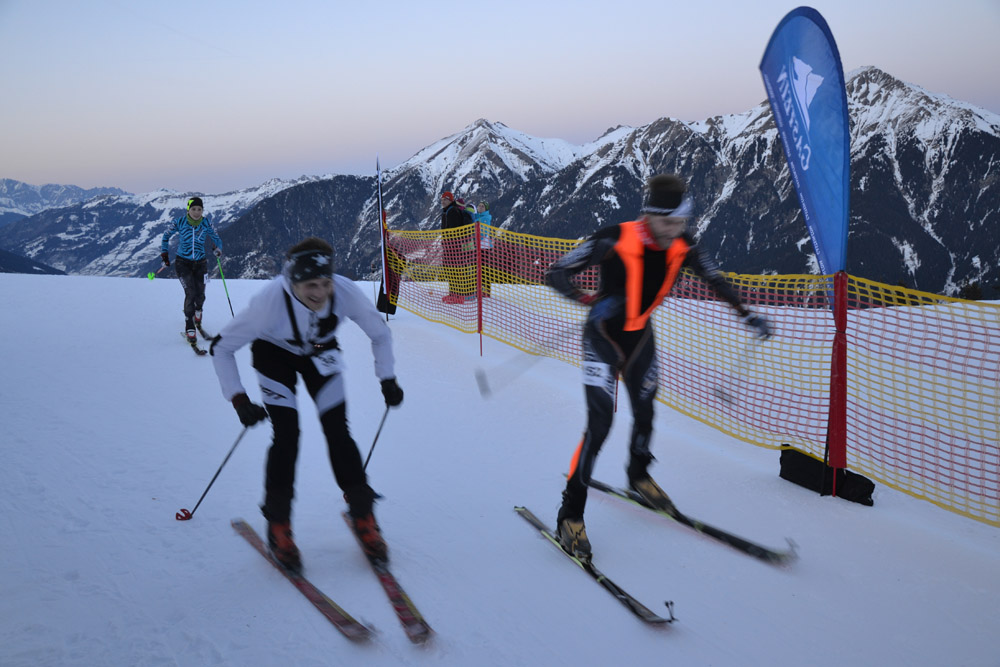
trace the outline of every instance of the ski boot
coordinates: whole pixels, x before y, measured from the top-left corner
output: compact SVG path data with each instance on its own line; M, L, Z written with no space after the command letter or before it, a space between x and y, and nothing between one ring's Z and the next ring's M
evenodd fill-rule
M302 565L299 551L293 539L289 521L282 522L268 521L268 543L274 557L283 567L296 574L301 574Z
M562 548L571 555L580 560L589 562L591 558L591 546L587 536L584 522L582 517L576 518L567 517L559 520L558 522L556 535Z
M361 518L351 517L355 531L361 543L363 549L367 557L373 562L388 563L388 549L372 512Z
M672 516L676 515L676 508L667 494L656 483L647 473L646 476L630 478L629 483L630 488L636 492L647 503L655 509L666 513Z

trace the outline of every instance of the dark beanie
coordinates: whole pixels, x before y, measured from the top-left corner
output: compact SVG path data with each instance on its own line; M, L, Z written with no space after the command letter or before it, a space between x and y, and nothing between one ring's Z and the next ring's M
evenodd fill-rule
M645 205L640 209L644 213L651 213L655 215L671 215L682 203L686 189L686 185L683 179L673 174L661 174L649 178L647 182L647 197Z
M187 208L189 209L195 206L204 208L203 200L199 197L193 197L188 200Z
M293 254L290 258L289 276L293 284L323 277L330 278L333 274L333 263L331 254L322 250L311 249Z

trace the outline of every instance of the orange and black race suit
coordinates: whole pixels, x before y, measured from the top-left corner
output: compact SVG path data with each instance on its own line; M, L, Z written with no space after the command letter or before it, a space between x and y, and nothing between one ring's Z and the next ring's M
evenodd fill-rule
M600 287L585 324L582 343L584 380L588 414L586 431L572 459L560 518L582 516L586 501L586 486L590 479L596 458L612 424L616 381L620 375L629 395L633 417L628 471L630 478L644 475L651 458L650 447L655 399L659 384L655 344L650 315L669 293L681 269L687 266L705 280L719 296L742 314L746 311L735 292L712 261L696 244L689 233L677 238L665 250L657 247L642 221L633 221L600 229L576 248L552 264L546 276L548 284L570 299L581 300L583 294L572 282L571 277L595 265L600 265Z

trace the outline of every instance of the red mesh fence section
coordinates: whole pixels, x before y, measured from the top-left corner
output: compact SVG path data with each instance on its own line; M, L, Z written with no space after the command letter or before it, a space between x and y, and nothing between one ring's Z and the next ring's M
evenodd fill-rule
M1000 305L958 300L853 278L849 282L848 367L848 454L851 467L902 490L962 514L1000 525Z
M848 348L848 466L883 483L981 521L1000 524L1000 305L962 301L851 278L849 283ZM833 291L833 276L801 275L767 276L727 275L746 303L771 321L777 334L765 343L751 337L727 303L718 301L704 281L685 271L654 318L661 383L659 401L746 442L774 449L787 443L823 459L829 411L831 350L835 329L829 302ZM479 332L525 351L580 365L580 333L587 310L543 285L548 265L579 242L528 235L474 225L451 230L424 232L390 230L387 242L391 287L396 304L423 317L471 333ZM598 276L595 268L576 277L582 289L596 290Z

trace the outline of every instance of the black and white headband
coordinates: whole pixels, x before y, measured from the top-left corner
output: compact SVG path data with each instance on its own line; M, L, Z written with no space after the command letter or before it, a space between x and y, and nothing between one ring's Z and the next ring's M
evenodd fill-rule
M673 208L652 206L647 204L640 209L640 212L655 215L671 217L691 217L693 213L693 203L690 197L684 196L679 205Z
M331 254L320 250L306 250L292 255L289 259L289 276L293 284L323 277L330 278L333 273L333 263Z

